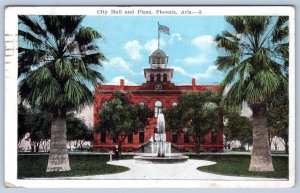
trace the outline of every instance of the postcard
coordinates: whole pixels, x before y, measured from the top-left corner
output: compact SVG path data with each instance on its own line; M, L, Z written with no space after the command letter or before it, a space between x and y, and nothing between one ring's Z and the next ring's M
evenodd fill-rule
M6 7L5 15L5 187L44 188L251 188L292 188L295 183L295 9L290 6L57 6L43 7L43 6Z

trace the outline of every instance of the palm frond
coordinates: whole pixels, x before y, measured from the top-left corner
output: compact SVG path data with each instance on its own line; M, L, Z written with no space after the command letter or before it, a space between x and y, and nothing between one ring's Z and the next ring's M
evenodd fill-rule
M224 18L226 19L225 20L233 26L235 30L238 34L244 33L245 28L244 21L244 17L242 16L228 16Z
M38 47L42 45L43 43L43 41L35 36L29 32L25 31L19 29L18 32L19 37L23 38L24 41L29 44L33 46L34 47Z
M239 49L239 48L235 41L229 39L223 36L219 35L217 35L215 39L216 44L217 42L217 47L220 48L224 49L226 51L233 53L238 51Z
M266 16L245 16L245 25L247 26L246 29L247 33L251 34L256 37L259 37L259 35L263 34L266 30L270 22L270 17Z
M231 68L235 66L235 65L238 61L238 58L233 54L226 56L218 56L215 62L215 65L217 65L217 69L221 71L226 71Z
M96 39L98 39L102 37L101 34L94 29L90 27L84 28L86 27L81 27L79 30L78 34L76 35L75 40L79 43L80 47L87 45Z
M47 37L47 32L43 29L39 23L32 19L28 16L24 15L19 15L18 17L19 21L27 27L28 27L30 31L31 31L37 35L40 35L44 37Z
M31 72L27 76L26 80L27 80L29 86L33 88L34 87L38 85L41 85L42 83L49 82L53 77L50 70L46 67L40 67L42 68L38 68L38 69Z
M97 65L102 66L101 60L102 61L104 61L106 59L103 53L99 52L91 54L89 54L84 56L82 59L84 62L85 63L89 64L93 64Z
M63 32L61 27L63 22L62 18L64 17L62 16L52 16L48 15L46 16L42 16L43 20L45 24L45 27L48 33L52 34L56 39L60 39Z
M54 64L55 66L55 71L60 78L61 76L61 80L62 79L66 78L71 77L76 74L75 73L72 65L72 64L68 59L64 58L59 58L61 59L57 59Z
M287 38L288 38L289 32L289 26L286 26L282 28L281 26L277 28L275 28L275 30L273 32L272 37L272 41L273 43L282 41L283 40Z

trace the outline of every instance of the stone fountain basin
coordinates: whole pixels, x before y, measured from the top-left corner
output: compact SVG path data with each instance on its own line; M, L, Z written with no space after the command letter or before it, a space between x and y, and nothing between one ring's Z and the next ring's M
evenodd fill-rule
M157 154L144 154L135 156L134 159L137 160L147 161L155 163L175 163L184 162L188 160L190 158L187 156L185 156L181 154L177 154L173 153L171 154L166 154L165 157L157 157Z

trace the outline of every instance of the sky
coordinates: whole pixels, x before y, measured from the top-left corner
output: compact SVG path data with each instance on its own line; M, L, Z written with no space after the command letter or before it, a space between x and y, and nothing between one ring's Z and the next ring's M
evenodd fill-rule
M106 84L119 84L119 78L125 79L125 84L138 85L144 82L143 68L151 67L148 58L153 51L157 49L158 22L170 28L170 35L161 33L160 38L160 47L169 57L169 61L166 67L174 68L174 72L172 82L178 84L191 83L191 78L196 78L198 84L211 83L219 83L224 78L224 73L217 70L214 63L218 54L216 44L213 40L215 36L223 31L228 27L223 16L86 16L81 25L87 27L92 27L102 34L103 39L95 41L108 60L103 63L103 68L98 70L104 75Z

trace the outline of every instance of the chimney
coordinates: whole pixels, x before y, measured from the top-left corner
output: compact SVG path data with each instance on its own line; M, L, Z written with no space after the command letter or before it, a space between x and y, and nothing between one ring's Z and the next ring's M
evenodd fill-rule
M124 79L120 79L120 90L124 90Z
M192 90L196 90L196 79L194 78L192 78Z

